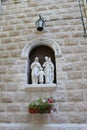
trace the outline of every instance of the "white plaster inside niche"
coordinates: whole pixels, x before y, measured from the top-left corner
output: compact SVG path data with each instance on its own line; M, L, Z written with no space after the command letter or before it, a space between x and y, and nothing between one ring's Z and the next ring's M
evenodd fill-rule
M50 91L56 89L57 85L54 83L52 84L26 84L25 86L25 90L28 91Z

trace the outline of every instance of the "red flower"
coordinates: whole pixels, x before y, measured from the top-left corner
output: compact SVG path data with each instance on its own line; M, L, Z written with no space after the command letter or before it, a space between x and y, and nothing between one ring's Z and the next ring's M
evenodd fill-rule
M54 103L55 102L53 98L48 98L48 103Z

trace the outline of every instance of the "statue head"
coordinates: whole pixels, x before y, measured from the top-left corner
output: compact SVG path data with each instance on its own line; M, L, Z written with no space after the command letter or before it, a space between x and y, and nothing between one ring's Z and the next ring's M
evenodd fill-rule
M46 62L48 59L48 57L46 55L45 58Z
M38 57L35 57L35 61L38 61L39 60Z

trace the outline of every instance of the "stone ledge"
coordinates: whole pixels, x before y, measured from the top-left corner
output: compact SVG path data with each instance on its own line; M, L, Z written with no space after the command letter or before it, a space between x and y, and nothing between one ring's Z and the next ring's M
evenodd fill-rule
M31 123L34 124L32 123L37 124L46 124L50 123L51 119L51 114L31 114L29 115L31 119Z
M51 130L55 130L56 127L57 129L58 130L73 130L71 129L76 130L87 130L87 124L30 124L16 123L17 124L13 123L11 124L1 123L0 126L0 130L4 129L5 127L6 129L7 130L18 130L20 129L25 130L25 129L32 130L36 129L35 130L37 129L40 130L46 130L44 129L50 130L51 127Z
M25 90L28 91L48 91L53 90L58 86L55 84L40 84L36 85L38 84L33 84L29 85L31 84L26 84L25 86Z

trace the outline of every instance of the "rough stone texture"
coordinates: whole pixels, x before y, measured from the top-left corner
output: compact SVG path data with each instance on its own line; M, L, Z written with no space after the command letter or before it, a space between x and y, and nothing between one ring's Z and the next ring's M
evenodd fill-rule
M33 130L35 129L40 130L87 130L87 125L80 125L83 124L87 124L87 39L83 37L83 30L80 12L78 4L78 1L74 0L47 0L42 1L38 0L35 3L35 0L5 0L2 2L2 6L0 6L0 130L28 130L26 129ZM21 57L21 54L25 45L33 39L40 37L39 38L43 37L50 38L59 44L62 52L62 56L56 58L56 72L57 88L50 91L49 89L45 91L41 89L37 91L25 91L26 81L26 59ZM53 113L49 116L44 116L43 120L41 115L35 117L33 114L33 116L29 115L27 107L30 101L36 98L45 95L49 96L52 95L56 100L56 104L57 112ZM47 21L43 31L39 32L36 30L35 23L38 18L38 14L41 14ZM84 12L83 12L85 22L87 25L87 19ZM81 0L82 10L84 10L83 1ZM75 126L73 123L80 124ZM69 125L62 125L66 123Z

